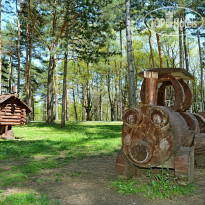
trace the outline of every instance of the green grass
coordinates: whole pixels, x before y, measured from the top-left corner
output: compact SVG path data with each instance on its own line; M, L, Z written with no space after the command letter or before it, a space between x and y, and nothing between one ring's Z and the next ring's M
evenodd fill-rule
M10 140L0 140L0 161L1 165L0 172L0 189L2 193L8 188L22 187L31 180L35 180L39 185L43 182L40 176L41 171L48 169L61 168L68 166L69 163L73 161L77 161L84 158L97 156L101 156L105 154L111 155L118 150L121 145L121 134L122 122L68 122L63 130L58 123L51 125L44 123L33 123L23 126L13 126L15 137L19 139L14 141ZM45 195L39 198L32 194L17 194L7 196L3 202L0 197L0 204L10 204L13 199L13 204L49 204L48 200ZM82 173L77 170L69 173L65 176L74 177L80 177ZM63 180L63 176L60 172L55 178L56 183Z
M63 130L59 124L50 125L43 123L34 123L24 126L14 127L13 129L16 137L19 138L19 141L6 141L0 140L0 159L2 160L6 159L14 162L22 160L21 161L20 165L14 165L11 170L19 171L29 176L38 174L41 169L55 168L67 164L73 160L77 160L98 155L101 156L104 154L113 154L113 152L118 151L121 143L121 122L112 123L92 122L70 122Z
M71 158L76 157L85 157L89 155L94 155L102 153L111 153L116 150L117 150L120 145L121 129L121 123L111 123L89 122L70 122L63 130L60 126L60 124L50 125L43 123L32 123L28 125L19 127L14 127L13 129L16 137L17 137L21 140L19 142L7 141L0 141L0 155L1 159L16 158L30 158L36 156L41 156L50 157L59 155L63 151L67 151L67 156Z
M170 178L167 172L163 169L161 174L158 174L154 175L151 173L151 169L150 169L147 176L148 180L146 181L139 178L135 180L130 179L128 180L122 178L111 182L112 187L114 187L120 193L126 195L135 194L139 194L144 197L146 198L157 199L162 199L166 198L173 199L180 195L192 195L196 188L193 184L189 184L186 186L180 186L174 178Z
M31 193L15 193L17 194L12 194L8 196L0 202L1 205L34 205L47 205L51 204L55 205L60 204L60 201L56 200L53 201L49 200L49 198L44 195L38 195Z
M6 171L1 173L0 172L0 176L1 186L4 187L10 185L22 186L23 185L23 181L27 179L27 177L24 173L17 171Z
M82 172L80 171L76 171L72 172L68 172L67 175L72 178L79 177L81 176Z

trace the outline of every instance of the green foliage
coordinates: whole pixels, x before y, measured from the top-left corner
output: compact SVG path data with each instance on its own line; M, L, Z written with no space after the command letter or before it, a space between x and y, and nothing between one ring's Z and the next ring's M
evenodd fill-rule
M165 199L163 198L173 199L181 195L185 195L185 196L193 194L196 188L193 184L188 184L187 186L183 186L179 185L175 179L170 178L168 173L163 169L162 168L162 173L160 174L153 175L150 170L148 173L148 181L144 181L140 178L135 180L130 179L126 180L122 178L111 182L112 187L113 187L118 190L119 193L127 195L134 194L139 194L144 197L153 199Z

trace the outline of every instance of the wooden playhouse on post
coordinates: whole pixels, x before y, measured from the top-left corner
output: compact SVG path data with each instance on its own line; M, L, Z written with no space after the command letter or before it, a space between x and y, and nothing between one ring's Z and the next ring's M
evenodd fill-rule
M12 126L17 125L24 125L26 122L27 113L32 112L32 109L27 105L19 98L17 94L2 94L4 95L0 95L0 138L5 139L14 139L14 134L12 130Z

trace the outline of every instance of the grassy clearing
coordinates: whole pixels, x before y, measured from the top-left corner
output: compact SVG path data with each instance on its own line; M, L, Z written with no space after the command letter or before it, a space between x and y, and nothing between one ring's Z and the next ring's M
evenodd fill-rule
M44 170L65 167L72 161L82 159L87 157L100 156L104 154L112 155L116 151L118 151L121 144L121 122L69 122L63 130L59 124L50 125L43 123L31 123L25 126L13 127L15 137L20 139L13 141L6 141L0 140L0 161L2 165L0 169L0 189L3 194L6 189L12 187L21 187L25 186L25 183L36 178L37 183L41 183L43 181L39 178L39 174ZM1 204L9 204L11 199L17 204L49 204L48 200L43 196L38 198L31 193L24 194L20 195L10 195L0 201ZM75 172L67 173L67 176L72 177L79 177L81 174L77 169ZM61 181L63 177L62 173L60 173L56 176L55 181ZM42 198L44 202L40 202ZM29 201L35 200L30 203ZM21 202L21 200L26 202Z
M192 184L188 184L187 186L182 186L178 184L175 178L171 178L168 173L166 169L162 169L161 174L152 174L152 169L148 169L150 170L147 173L147 180L143 180L140 178L133 180L132 179L126 180L122 178L111 182L111 186L115 188L118 192L124 195L139 194L144 197L146 198L157 199L163 199L167 198L169 199L173 199L180 195L186 195L184 196L192 195L196 188L197 187Z

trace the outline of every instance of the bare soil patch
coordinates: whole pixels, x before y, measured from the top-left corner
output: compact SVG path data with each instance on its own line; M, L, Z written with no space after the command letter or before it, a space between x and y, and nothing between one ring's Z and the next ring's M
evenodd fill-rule
M193 196L179 197L173 200L165 199L167 200L153 200L141 197L138 195L124 196L119 193L110 186L110 180L116 179L115 166L115 162L116 156L109 156L88 158L71 163L67 166L60 168L46 170L42 171L38 178L41 181L40 184L36 178L31 179L26 186L27 187L38 192L47 194L51 199L59 199L62 205L151 205L205 205L205 170L200 168L195 169L195 174L194 178L198 187L196 191Z

